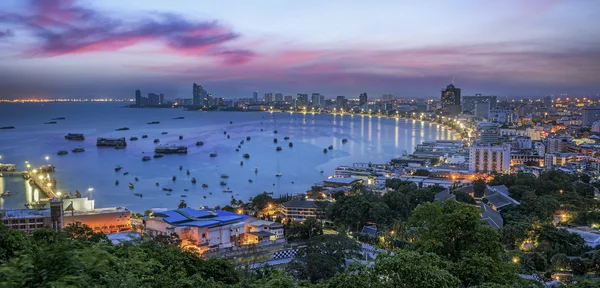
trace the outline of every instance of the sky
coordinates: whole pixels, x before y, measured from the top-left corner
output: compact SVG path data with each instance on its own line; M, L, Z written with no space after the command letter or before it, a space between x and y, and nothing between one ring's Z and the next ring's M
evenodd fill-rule
M439 97L441 89L452 81L467 95L481 94L514 97L536 97L561 94L580 95L597 95L600 91L600 0L422 0L418 1L390 0L367 1L361 0L304 0L230 0L208 1L182 0L104 0L100 1L54 0L1 0L0 5L0 99L19 98L98 97L133 98L135 88L144 93L164 93L167 98L191 98L193 81L200 84L213 95L228 98L251 97L253 91L294 95L298 93L320 93L330 97L341 95L354 98L364 91L373 99L389 92L399 97Z

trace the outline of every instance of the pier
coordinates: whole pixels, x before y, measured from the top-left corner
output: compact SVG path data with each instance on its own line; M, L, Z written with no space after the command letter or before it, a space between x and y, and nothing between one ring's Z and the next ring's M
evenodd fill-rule
M5 171L0 171L0 177L14 177L18 176L22 177L26 180L30 180L44 192L50 199L56 198L59 196L53 190L55 186L55 182L48 177L45 177L41 174L52 172L55 168L51 165L46 165L48 166L43 166L37 169L25 170L21 171L11 170ZM16 166L13 164L0 164L6 167L11 166L11 168Z

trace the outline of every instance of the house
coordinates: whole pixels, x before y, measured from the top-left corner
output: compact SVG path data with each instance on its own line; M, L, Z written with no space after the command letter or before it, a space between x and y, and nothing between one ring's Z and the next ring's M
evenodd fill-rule
M481 213L482 220L485 220L488 224L488 225L497 230L503 227L503 219L501 215L498 211L491 208L490 206L480 202L480 206L482 210L482 215Z
M290 219L296 221L303 221L309 218L316 218L323 221L326 217L324 209L318 206L316 201L296 200L290 200L282 205L285 218ZM322 202L329 206L330 203L331 202Z
M376 236L377 234L377 227L374 225L365 225L367 226L363 226L361 233L363 233L367 234L371 236Z
M352 178L336 178L338 177L329 179L323 181L325 187L335 187L333 188L344 186L351 186L355 184L359 184L363 182L363 180L362 179Z
M497 186L487 186L484 192L484 196L483 198L487 199L488 203L493 210L500 211L503 207L515 205L520 205L520 203L514 199L509 196L509 192L507 187L503 185L499 185Z
M442 202L447 200L450 199L457 201L456 200L456 196L450 192L451 191L447 188L438 193L434 196L434 200Z
M262 220L252 217L245 220L247 229L244 237L247 243L261 243L269 241L274 241L284 238L284 226L280 223Z

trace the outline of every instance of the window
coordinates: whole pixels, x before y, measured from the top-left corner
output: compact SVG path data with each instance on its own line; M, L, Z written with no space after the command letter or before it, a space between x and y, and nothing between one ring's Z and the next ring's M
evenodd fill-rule
M204 240L206 238L206 234L204 233L203 232L201 236Z

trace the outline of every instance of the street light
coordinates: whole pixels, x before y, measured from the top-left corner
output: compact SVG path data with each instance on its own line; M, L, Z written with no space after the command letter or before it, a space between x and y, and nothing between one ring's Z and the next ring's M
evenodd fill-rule
M56 195L60 197L62 194L59 190L58 192L57 190Z
M49 156L45 156L45 160L47 161L51 158Z

